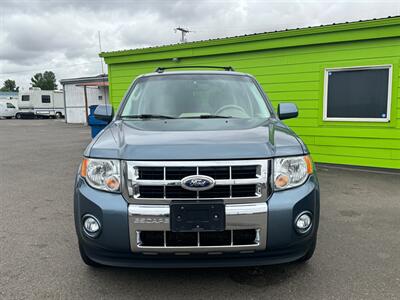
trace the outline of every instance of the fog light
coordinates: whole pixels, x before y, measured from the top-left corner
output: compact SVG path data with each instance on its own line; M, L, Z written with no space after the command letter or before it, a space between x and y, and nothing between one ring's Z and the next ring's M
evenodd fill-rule
M94 216L90 215L85 215L83 218L83 227L84 231L87 235L91 237L95 237L99 234L101 226L100 227L100 223Z
M302 234L303 234L310 230L310 229L312 225L311 213L309 212L301 212L297 217L295 221L295 227L298 232Z

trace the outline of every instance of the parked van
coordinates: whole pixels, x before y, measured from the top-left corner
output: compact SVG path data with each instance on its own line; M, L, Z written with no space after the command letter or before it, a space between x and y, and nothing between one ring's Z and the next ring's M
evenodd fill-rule
M17 92L4 92L0 91L0 102L8 102L12 104L16 107L18 107L18 103L19 93Z
M65 115L65 110L63 92L61 91L52 91L42 90L39 88L32 88L24 92L20 92L18 103L19 110L15 116L19 119L25 117L51 117L60 118Z
M5 118L9 119L15 117L18 110L15 106L15 105L10 102L5 102L1 101L0 104L0 118Z

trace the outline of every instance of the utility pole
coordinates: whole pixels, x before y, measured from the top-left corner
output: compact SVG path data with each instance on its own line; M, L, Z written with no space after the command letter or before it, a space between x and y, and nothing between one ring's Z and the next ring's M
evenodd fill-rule
M178 27L174 29L175 32L180 31L181 33L181 37L180 42L183 43L187 42L185 35L186 36L189 32L193 32L188 30L182 27Z
M102 74L101 75L103 86L100 87L100 91L104 94L104 105L106 105L106 113L108 109L107 103L109 100L107 96L110 94L106 92L107 88L106 85L106 81L108 81L108 74L106 80L106 76L104 72L103 58L101 57L100 56L101 70ZM102 53L101 34L100 31L98 31L98 35L99 49L100 53ZM85 88L85 94L86 92L86 86Z
M102 51L101 38L101 34L99 30L98 32L98 36L99 50L101 54ZM104 70L103 61L102 57L100 57L101 68L102 74L104 74Z

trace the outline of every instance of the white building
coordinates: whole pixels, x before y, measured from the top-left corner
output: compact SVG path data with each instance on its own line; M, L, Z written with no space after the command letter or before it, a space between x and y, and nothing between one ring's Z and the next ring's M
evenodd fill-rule
M91 105L108 104L109 102L108 79L107 75L97 75L99 76L64 79L60 80L60 82L63 86L65 106L65 119L67 123L87 123L87 117L90 112L89 108Z

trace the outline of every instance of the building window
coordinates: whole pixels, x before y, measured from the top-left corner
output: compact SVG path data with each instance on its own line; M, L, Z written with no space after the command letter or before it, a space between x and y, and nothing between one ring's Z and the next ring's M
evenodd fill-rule
M41 97L42 103L51 103L51 100L50 95L42 95Z
M325 76L324 103L324 114L323 119L327 121L358 121L381 122L390 122L390 116L391 88L392 68L390 64L385 66L364 67L325 69Z
M22 101L29 101L30 100L30 96L28 95L22 95L21 98Z
M103 100L103 96L101 95L99 95L98 98L99 101L102 101Z

